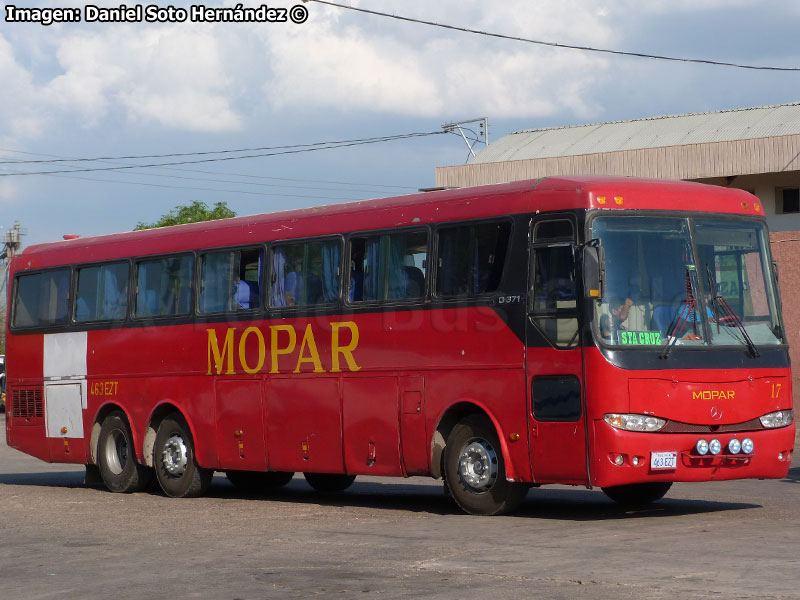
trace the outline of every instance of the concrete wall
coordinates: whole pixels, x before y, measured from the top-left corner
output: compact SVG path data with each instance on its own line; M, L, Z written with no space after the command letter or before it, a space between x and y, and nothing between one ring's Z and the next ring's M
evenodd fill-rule
M778 189L791 187L800 188L800 171L795 170L776 173L770 173L751 175L742 175L731 178L716 178L694 179L699 182L746 190L755 194L762 202L770 230L774 232L789 231L800 231L800 213L790 214L778 214L779 203L776 194Z
M800 303L796 297L800 288L800 235L800 231L770 233L771 245L773 257L778 265L784 322L790 346L790 354L793 367L793 393L795 401L795 408L797 412L797 402L800 397Z

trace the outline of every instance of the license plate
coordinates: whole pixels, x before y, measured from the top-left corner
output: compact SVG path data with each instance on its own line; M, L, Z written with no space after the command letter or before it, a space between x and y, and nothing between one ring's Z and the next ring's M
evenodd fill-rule
M675 469L677 464L677 452L651 452L651 463L650 465L651 469Z

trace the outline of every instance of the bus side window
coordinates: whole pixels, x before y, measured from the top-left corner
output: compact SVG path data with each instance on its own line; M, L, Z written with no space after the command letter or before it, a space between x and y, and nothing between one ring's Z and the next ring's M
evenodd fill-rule
M510 233L510 223L504 222L441 228L438 233L438 257L437 292L440 297L462 297L494 292L498 289L503 271Z
M273 273L270 294L270 303L274 307L324 305L337 302L339 295L341 244L340 240L321 240L273 247L272 254Z
M179 256L140 261L137 266L137 285L135 317L152 317L185 315L191 313L191 287L193 267L193 256Z
M199 302L199 312L214 312L248 310L260 308L261 270L263 252L259 249L249 249L245 250L230 250L210 252L201 256Z
M360 237L351 239L351 262L349 298L351 302L362 302L404 300L411 300L424 297L426 290L428 236L426 231L413 231Z
M532 317L536 325L555 346L561 348L568 348L576 346L578 335L577 304L574 255L570 246L535 247L533 255Z
M67 322L69 311L69 305L70 273L69 269L58 269L37 273L20 275L17 279L14 307L14 327L24 328L43 327L63 324Z
M126 262L78 268L75 313L74 317L76 322L84 322L108 320L123 320L127 315L129 266Z

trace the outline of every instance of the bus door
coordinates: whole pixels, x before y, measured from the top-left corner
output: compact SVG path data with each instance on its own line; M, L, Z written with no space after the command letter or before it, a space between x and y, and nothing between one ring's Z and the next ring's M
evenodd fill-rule
M527 353L526 361L531 463L534 482L555 482L584 484L588 481L586 454L586 419L583 398L583 356L579 324L579 278L576 269L575 246L576 220L571 214L535 217L532 222L530 255L528 315L526 321Z

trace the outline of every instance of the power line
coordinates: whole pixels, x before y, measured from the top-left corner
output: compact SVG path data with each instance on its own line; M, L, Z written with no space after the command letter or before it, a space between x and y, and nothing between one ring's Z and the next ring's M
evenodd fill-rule
M430 135L430 133L413 133L393 136L382 136L349 140L318 142L311 143L236 149L229 149L180 153L97 157L65 158L67 157L50 159L1 161L0 164L46 164L66 162L97 162L121 160L129 160L151 158L167 158L191 156L202 156L216 154L225 154L249 152L259 152L267 150L277 150L300 149L304 148L313 149L320 146L336 146L348 144L371 143L418 136Z
M198 187L196 186L182 186L152 183L146 182L138 182L115 179L114 180L93 178L84 176L64 174L58 174L46 173L47 176L79 180L104 183L128 185L152 187L170 189L212 192L228 194L236 194L292 198L299 198L321 200L333 200L348 201L361 200L364 198L349 197L309 195L286 193L273 193L253 191ZM7 169L1 169L7 173L0 173L0 176L8 174L12 175L16 173Z
M99 167L75 169L23 172L5 173L0 173L0 177L42 175L85 172L115 171L131 169L161 167L177 165L217 162L293 154L363 145L410 138L444 134L444 131L434 131L432 132L404 134L379 138L373 138L368 141L341 143L334 143L329 145L268 153L256 154L232 157L222 157L197 160L181 161L162 163L129 165L113 167Z
M701 59L675 57L649 54L558 43L513 36L445 24L408 17L340 4L326 0L302 0L306 2L313 2L344 9L393 19L413 23L420 24L473 34L551 47L578 50L582 51L667 61L701 64L755 70L798 72L800 68L794 67L780 67L751 65Z
M326 180L291 178L249 174L212 171L199 169L173 168L162 167L155 169L183 173L196 173L219 176L235 177L273 181L283 181L297 183L318 183L343 186L354 186L364 188L363 190L350 190L338 188L321 188L306 186L283 185L277 184L270 186L266 184L260 184L271 187L284 187L290 189L309 189L331 191L348 191L385 193L385 190L417 190L418 186L411 186L391 185L375 183ZM28 152L19 150L0 148L0 152L6 152L34 156L43 156L56 159L60 159L65 162L81 160L60 155ZM153 173L134 173L133 175L161 177L177 177L168 175ZM31 161L12 160L4 164L24 164ZM242 182L226 180L209 180L241 184L247 184L247 182ZM95 179L93 181L113 182L115 180ZM113 162L101 159L96 160L113 164ZM123 182L135 185L135 182ZM202 177L196 180L204 180ZM381 189L369 189L371 188L383 188Z

